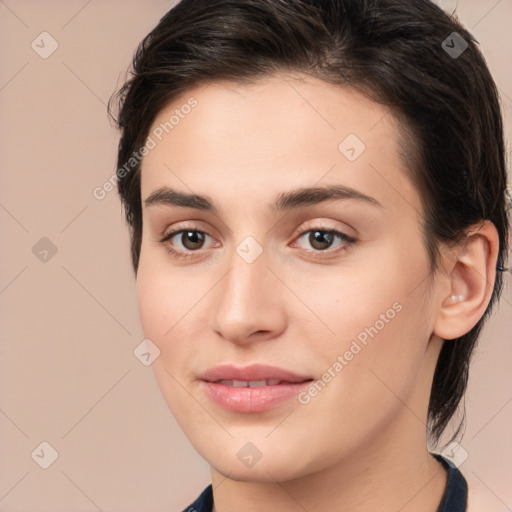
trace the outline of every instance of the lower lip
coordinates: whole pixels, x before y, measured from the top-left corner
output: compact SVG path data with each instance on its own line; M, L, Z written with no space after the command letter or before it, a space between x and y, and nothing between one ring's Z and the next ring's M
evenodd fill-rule
M249 413L266 411L286 401L296 397L300 392L311 384L311 381L256 387L252 388L248 387L234 387L216 383L203 381L206 394L215 402L226 409L232 411Z

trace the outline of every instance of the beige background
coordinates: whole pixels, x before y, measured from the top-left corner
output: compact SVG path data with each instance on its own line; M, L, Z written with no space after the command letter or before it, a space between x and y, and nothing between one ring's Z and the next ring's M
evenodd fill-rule
M91 194L115 172L117 136L106 115L106 102L123 77L138 42L173 4L167 1L76 0L70 1L0 0L0 46L2 50L0 75L1 143L0 219L2 224L0 279L0 305L2 313L0 363L0 512L108 512L172 512L187 506L210 480L208 466L193 450L164 404L150 367L143 366L132 352L144 337L139 325L134 283L129 260L128 235L115 191L101 201ZM498 311L486 328L474 363L467 400L468 426L461 444L468 456L461 466L468 480L477 482L494 510L512 510L511 468L512 464L512 343L512 275L506 275L507 288ZM512 125L511 40L512 0L460 0L457 8L461 20L476 34L501 91L509 142ZM57 41L58 49L45 60L30 46L34 39L39 52L49 51L51 42L46 35L43 49L39 33L46 31ZM33 247L46 236L58 250L54 255L34 254ZM49 460L50 449L38 446L45 440L59 453L55 462L45 470L37 464ZM439 2L450 8L457 2Z

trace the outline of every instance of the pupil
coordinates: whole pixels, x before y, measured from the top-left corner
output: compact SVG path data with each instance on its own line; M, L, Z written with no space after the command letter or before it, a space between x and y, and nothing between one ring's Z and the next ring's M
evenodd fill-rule
M197 248L196 244L200 246L204 239L203 235L196 231L188 231L183 233L182 238L182 242L184 246L188 249L195 249ZM183 236L185 238L183 241Z
M312 246L318 249L324 249L330 245L332 241L333 234L329 232L325 231L318 230L311 233L310 238L310 242ZM321 246L316 246L319 244Z

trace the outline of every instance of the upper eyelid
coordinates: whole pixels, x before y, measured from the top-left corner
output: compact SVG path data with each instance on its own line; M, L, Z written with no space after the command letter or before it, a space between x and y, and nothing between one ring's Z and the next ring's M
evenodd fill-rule
M310 231L314 230L333 231L338 233L343 234L349 238L356 238L348 234L344 230L339 228L331 227L325 225L321 221L316 224L296 230L293 236L301 236ZM161 240L168 237L174 236L185 231L195 231L200 232L206 234L212 238L216 238L212 235L205 229L200 228L200 226L195 225L193 226L186 226L175 228L169 231L165 231L161 236Z
M328 221L320 220L311 220L306 222L306 226L294 231L294 236L299 236L310 230L316 229L320 229L328 231L336 231L346 235L348 237L356 239L357 235L349 235L346 231L357 231L353 228L346 229L326 225ZM164 237L171 233L175 234L179 232L189 230L202 232L214 238L207 229L203 229L200 224L193 224L190 226L185 225L185 226L174 228L169 231L165 230L161 236Z
M169 231L165 231L163 235L161 235L160 240L161 241L168 239L166 240L168 240L181 233L188 231L194 231L206 234L212 238L214 238L209 232L203 229L199 229L197 226L193 227L189 227L185 226L185 227L176 228Z

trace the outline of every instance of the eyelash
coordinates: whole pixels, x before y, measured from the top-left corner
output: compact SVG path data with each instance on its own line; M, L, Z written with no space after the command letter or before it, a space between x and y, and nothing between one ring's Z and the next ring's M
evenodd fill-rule
M347 244L335 250L327 250L323 251L319 250L305 250L309 253L319 253L336 254L348 250L358 240L337 230L326 227L316 226L303 231L297 236L297 240L301 238L306 234L315 231L319 231L331 234ZM195 253L200 251L193 251L186 253L177 250L167 245L166 242L167 242L177 235L186 232L196 232L212 237L207 232L191 227L185 227L170 232L164 235L159 241L161 243L165 245L167 250L174 257L181 260L195 258ZM321 258L313 257L317 259Z

